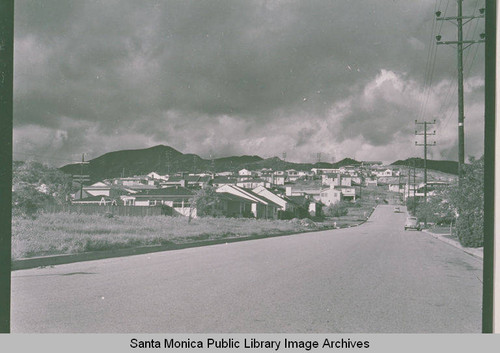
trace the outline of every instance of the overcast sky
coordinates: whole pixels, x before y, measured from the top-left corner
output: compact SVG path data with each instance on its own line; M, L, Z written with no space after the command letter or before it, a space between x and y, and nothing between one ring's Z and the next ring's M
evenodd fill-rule
M15 6L14 109L14 160L31 158L59 166L79 159L84 152L88 160L110 151L151 147L158 144L168 145L184 153L195 153L205 158L247 154L269 157L286 155L289 161L315 162L320 152L322 161L337 161L345 157L366 160L394 161L412 156L423 156L423 148L415 145L415 120L437 120L435 128L437 146L429 149L431 159L457 159L456 48L446 45L435 46L434 36L440 33L444 40L456 40L456 27L452 22L434 21L437 8L446 16L456 16L456 0L317 0L313 1L215 0L200 1L174 0L16 0ZM482 156L484 117L484 44L475 44L464 51L466 155ZM464 29L464 39L477 39L484 30L484 19L471 21ZM464 0L464 14L477 14L485 0Z

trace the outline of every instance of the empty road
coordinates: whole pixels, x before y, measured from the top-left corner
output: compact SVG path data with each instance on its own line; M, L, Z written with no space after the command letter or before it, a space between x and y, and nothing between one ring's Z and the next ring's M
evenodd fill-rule
M378 206L367 223L358 227L287 236L63 265L50 268L12 271L12 332L129 333L133 332L162 333L266 333L396 333L481 332L482 262L471 256L422 232L402 230L406 213L393 213L393 206Z

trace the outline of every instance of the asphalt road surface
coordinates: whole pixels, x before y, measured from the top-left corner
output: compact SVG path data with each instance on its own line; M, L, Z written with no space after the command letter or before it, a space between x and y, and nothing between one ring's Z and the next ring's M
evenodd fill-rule
M471 256L422 232L402 230L406 213L393 213L393 206L378 206L368 222L358 227L287 236L63 265L50 268L12 271L12 295L11 332L162 333L424 333L481 332L482 262Z

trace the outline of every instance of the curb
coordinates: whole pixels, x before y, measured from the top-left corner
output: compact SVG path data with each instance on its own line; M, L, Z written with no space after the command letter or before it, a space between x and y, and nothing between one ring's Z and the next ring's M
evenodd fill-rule
M314 232L326 231L336 229L334 228L325 228L323 229L313 229L305 231L268 235L257 235L235 238L225 238L209 240L184 243L177 243L169 242L164 245L158 245L119 249L88 252L76 254L66 254L45 256L12 260L11 265L11 271L51 266L110 258L114 258L158 252L213 245L260 239Z
M483 260L483 248L467 248L462 246L458 241L451 239L448 238L440 234L437 234L433 233L429 230L424 230L422 231L426 233L439 240L457 248L472 256L477 258L481 260Z

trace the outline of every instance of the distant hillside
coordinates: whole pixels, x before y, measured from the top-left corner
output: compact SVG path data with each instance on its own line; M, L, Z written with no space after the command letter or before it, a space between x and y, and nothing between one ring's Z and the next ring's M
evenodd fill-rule
M449 161L445 160L443 161L431 160L427 160L427 169L438 171L455 175L458 175L458 162L454 161ZM406 166L410 165L412 167L414 162L416 168L424 168L424 160L421 158L409 158L405 160L398 160L390 165Z
M309 170L313 168L336 168L347 165L357 165L361 163L348 157L336 163L296 163L284 161L277 157L264 159L258 156L236 156L220 158L212 160L204 159L194 154L184 154L168 146L160 145L149 148L133 150L124 150L107 153L90 161L83 167L79 164L68 164L59 169L68 174L89 174L92 181L125 176L144 175L154 171L160 174L168 174L183 171L187 172L236 171L245 168L251 170L257 170L265 168L270 168L277 170L293 169L298 170Z

